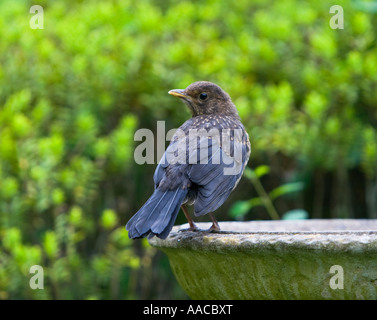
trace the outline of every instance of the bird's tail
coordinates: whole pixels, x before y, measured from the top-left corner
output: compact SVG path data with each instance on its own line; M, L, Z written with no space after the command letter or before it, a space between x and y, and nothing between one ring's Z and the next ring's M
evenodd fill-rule
M156 235L158 237L162 239L166 238L173 227L175 221L182 203L187 194L187 189L182 189L161 191L158 187L143 206L128 222L126 226L129 237L133 239L145 237L150 234L150 236Z

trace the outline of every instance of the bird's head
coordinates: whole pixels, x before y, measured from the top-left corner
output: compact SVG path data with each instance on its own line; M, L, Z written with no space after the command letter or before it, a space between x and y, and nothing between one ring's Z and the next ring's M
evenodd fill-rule
M199 81L191 84L185 89L174 89L169 91L168 93L174 96L181 98L188 106L192 112L193 116L215 114L226 114L238 116L238 112L229 95L216 84L206 81Z

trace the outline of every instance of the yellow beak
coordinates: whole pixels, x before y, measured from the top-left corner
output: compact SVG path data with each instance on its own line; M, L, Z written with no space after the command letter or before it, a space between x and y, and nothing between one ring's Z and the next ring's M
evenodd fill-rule
M174 96L176 97L183 98L187 99L188 97L188 96L184 94L184 90L182 89L173 89L168 92L169 94Z

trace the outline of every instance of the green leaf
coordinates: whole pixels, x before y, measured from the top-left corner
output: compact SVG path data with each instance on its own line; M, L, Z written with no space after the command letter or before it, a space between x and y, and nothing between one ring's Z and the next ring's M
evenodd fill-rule
M244 173L245 177L252 181L256 179L256 175L253 169L252 169L248 167L246 167Z
M69 218L68 218L70 223L75 226L80 226L83 222L83 216L82 209L78 206L73 206L69 213Z
M1 182L0 183L2 189L0 192L6 199L10 199L15 196L18 191L19 187L18 183L16 179L12 177L7 177Z
M293 209L295 210L291 210L283 214L282 219L283 220L295 220L308 219L309 217L309 216L308 212L302 209Z
M125 247L130 245L131 243L131 241L128 236L128 232L123 226L117 228L112 232L110 237L111 241L112 242L122 247Z
M263 203L262 199L263 198L256 197L252 198L250 201L249 199L250 205L250 209L256 206L263 205Z
M270 167L266 165L261 165L256 168L255 169L254 171L258 178L260 178L266 174L268 174L270 170Z
M13 250L16 246L21 245L22 240L21 231L17 228L11 228L9 229L4 231L4 235L2 241L4 248L5 248L9 250Z
M302 182L294 182L292 183L288 183L278 187L272 190L269 194L269 195L272 200L275 199L280 196L288 193L295 192L299 191L303 189L304 185Z
M101 222L102 226L106 229L110 229L112 228L116 225L117 221L117 216L115 212L111 209L107 209L105 210L104 210L101 218Z
M53 258L57 257L58 251L58 243L55 232L53 231L47 231L45 235L43 244L44 246L45 251L48 257Z
M52 198L53 202L55 205L59 205L63 203L65 200L65 195L63 190L59 188L57 188L53 190L52 194Z
M263 204L262 200L258 197L256 197L246 201L238 201L234 203L230 210L230 215L235 218L245 216L253 207L258 206Z
M232 206L230 210L230 215L235 218L238 217L244 216L249 210L250 208L250 201L236 201Z

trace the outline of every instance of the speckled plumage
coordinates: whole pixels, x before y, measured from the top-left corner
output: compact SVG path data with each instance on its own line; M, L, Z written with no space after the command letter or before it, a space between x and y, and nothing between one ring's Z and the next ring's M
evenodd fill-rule
M219 227L212 213L222 205L237 185L241 177L250 155L250 144L248 136L241 122L236 109L228 94L218 86L210 82L203 81L192 84L183 90L171 90L169 93L182 99L192 112L193 117L186 121L176 132L156 169L154 176L155 190L153 194L144 205L130 220L127 225L130 239L156 235L161 238L166 238L173 226L181 206L190 224L189 230L195 231L196 227L188 213L185 204L194 205L194 215L199 216L209 213L213 222L211 230L216 231Z

